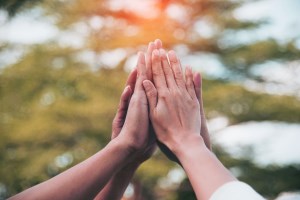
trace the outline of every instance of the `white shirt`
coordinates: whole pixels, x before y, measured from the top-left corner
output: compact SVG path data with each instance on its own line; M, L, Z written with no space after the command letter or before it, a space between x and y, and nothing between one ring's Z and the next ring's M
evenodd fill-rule
M265 199L261 196L248 185L245 183L238 181L233 181L223 185L216 190L211 197L210 200L263 200Z

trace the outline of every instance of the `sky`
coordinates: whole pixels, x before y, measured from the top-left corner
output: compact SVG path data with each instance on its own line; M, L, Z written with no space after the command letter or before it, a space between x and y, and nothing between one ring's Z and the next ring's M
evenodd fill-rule
M215 142L221 144L233 154L238 156L244 151L241 150L252 146L254 150L254 159L259 163L263 165L272 163L281 164L300 163L300 147L297 141L300 141L300 124L293 124L270 122L251 122L227 127L226 119L214 119L209 122L210 129L213 133L212 137ZM248 4L236 10L235 15L238 19L249 20L269 19L269 23L249 34L242 32L234 36L234 39L238 38L240 42L246 42L250 40L257 40L272 37L280 41L285 41L292 38L298 38L300 49L300 20L299 16L300 4L300 0L263 0ZM37 44L45 42L56 37L60 34L56 27L50 21L40 17L41 13L38 9L29 14L21 14L7 22L7 17L4 12L0 12L0 41L7 41L12 43L31 44ZM212 75L222 72L222 68L216 59L209 59L209 55L197 55L197 59L193 59L188 56L183 57L183 63L190 64L196 66L210 66L209 68L199 67L202 70L206 70L205 73ZM283 93L291 90L289 94L293 94L300 89L300 71L298 66L297 70L285 76L286 78L280 81L290 84L282 88ZM82 39L78 35L70 33L66 33L60 36L61 43L69 43L73 41L77 41L74 45L80 46ZM13 60L22 54L22 50L13 53L9 51L4 55L6 60ZM285 73L289 73L289 71L283 71L282 67L278 66L273 68L273 73L271 77L281 76ZM257 86L253 83L248 83L247 87L254 89L262 86ZM131 58L126 65L134 66L135 58ZM124 56L123 50L116 50L113 54ZM86 52L85 57L92 56L92 52ZM272 92L272 87L269 85L269 91ZM278 88L273 92L278 93ZM113 7L115 1L111 1ZM110 60L104 61L110 64ZM216 127L220 127L219 131ZM106 58L106 55L101 56Z
M282 40L286 40L288 38L300 37L300 22L299 18L300 2L299 0L263 0L252 3L250 3L236 10L235 15L238 19L251 20L267 19L271 22L261 29L257 30L257 34L244 35L240 33L240 40L246 40L249 36L258 38L273 37ZM0 40L28 44L37 43L41 43L53 38L59 34L57 29L52 25L50 21L40 17L41 12L38 10L30 12L30 15L26 14L20 14L12 20L5 24L7 17L4 12L0 12ZM111 1L112 7L119 9L124 7L125 1L120 6L115 6L116 2L120 2L117 0ZM136 4L133 8L129 7L128 9L132 9L136 8ZM138 6L143 8L144 3ZM149 0L147 0L148 4L152 5ZM131 3L127 3L127 5L134 5Z
M286 165L295 163L300 164L300 147L299 143L300 139L300 124L293 124L289 123L265 121L263 122L249 122L227 127L226 119L222 118L214 119L209 122L209 130L211 130L211 138L213 142L222 146L232 155L235 157L246 157L250 155L256 163L263 166L269 164ZM249 154L248 150L250 150L253 155Z
M264 29L258 31L258 34L252 34L260 37L272 37L276 38L280 40L285 40L289 38L300 37L300 22L299 18L300 2L299 0L264 0L262 1L258 1L254 3L251 3L237 10L235 14L237 18L244 19L258 20L264 18L269 20L270 24L263 28ZM264 30L268 29L268 31Z

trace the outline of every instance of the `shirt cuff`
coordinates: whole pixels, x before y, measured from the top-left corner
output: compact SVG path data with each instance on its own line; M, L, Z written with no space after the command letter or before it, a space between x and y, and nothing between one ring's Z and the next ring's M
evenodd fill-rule
M257 193L257 192L253 190L254 189L247 184L239 181L231 181L233 182L229 182L223 185L216 190L211 197L210 200L242 200L240 199L247 200L264 200L264 198Z

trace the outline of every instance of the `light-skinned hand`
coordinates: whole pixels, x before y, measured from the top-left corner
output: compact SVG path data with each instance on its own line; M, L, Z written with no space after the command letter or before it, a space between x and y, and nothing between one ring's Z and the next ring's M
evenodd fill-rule
M158 140L168 147L172 152L176 154L176 147L186 140L192 139L196 137L201 138L200 133L201 126L200 107L195 90L193 80L193 74L191 68L187 67L185 75L186 81L183 77L183 73L180 64L180 62L173 50L168 53L170 64L169 64L166 52L162 49L158 50L154 50L152 54L152 72L154 84L148 80L143 80L143 85L146 92L149 104L151 121L156 133Z

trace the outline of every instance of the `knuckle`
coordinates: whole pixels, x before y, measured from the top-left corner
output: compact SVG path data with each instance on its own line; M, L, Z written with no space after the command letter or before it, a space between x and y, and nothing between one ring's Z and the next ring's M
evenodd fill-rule
M120 119L114 118L113 122L112 123L112 128L114 129L120 127L123 123L124 122Z
M192 87L193 85L192 81L189 79L187 79L186 84L188 87Z
M178 70L176 70L174 74L176 79L182 79L183 77L182 76L182 72Z
M167 91L161 91L159 97L160 95L160 99L166 100L167 99L169 95L168 95Z
M156 68L155 67L152 71L152 74L155 76L161 76L162 75L162 71Z
M181 82L183 79L181 75L179 74L175 74L175 78L177 82Z

